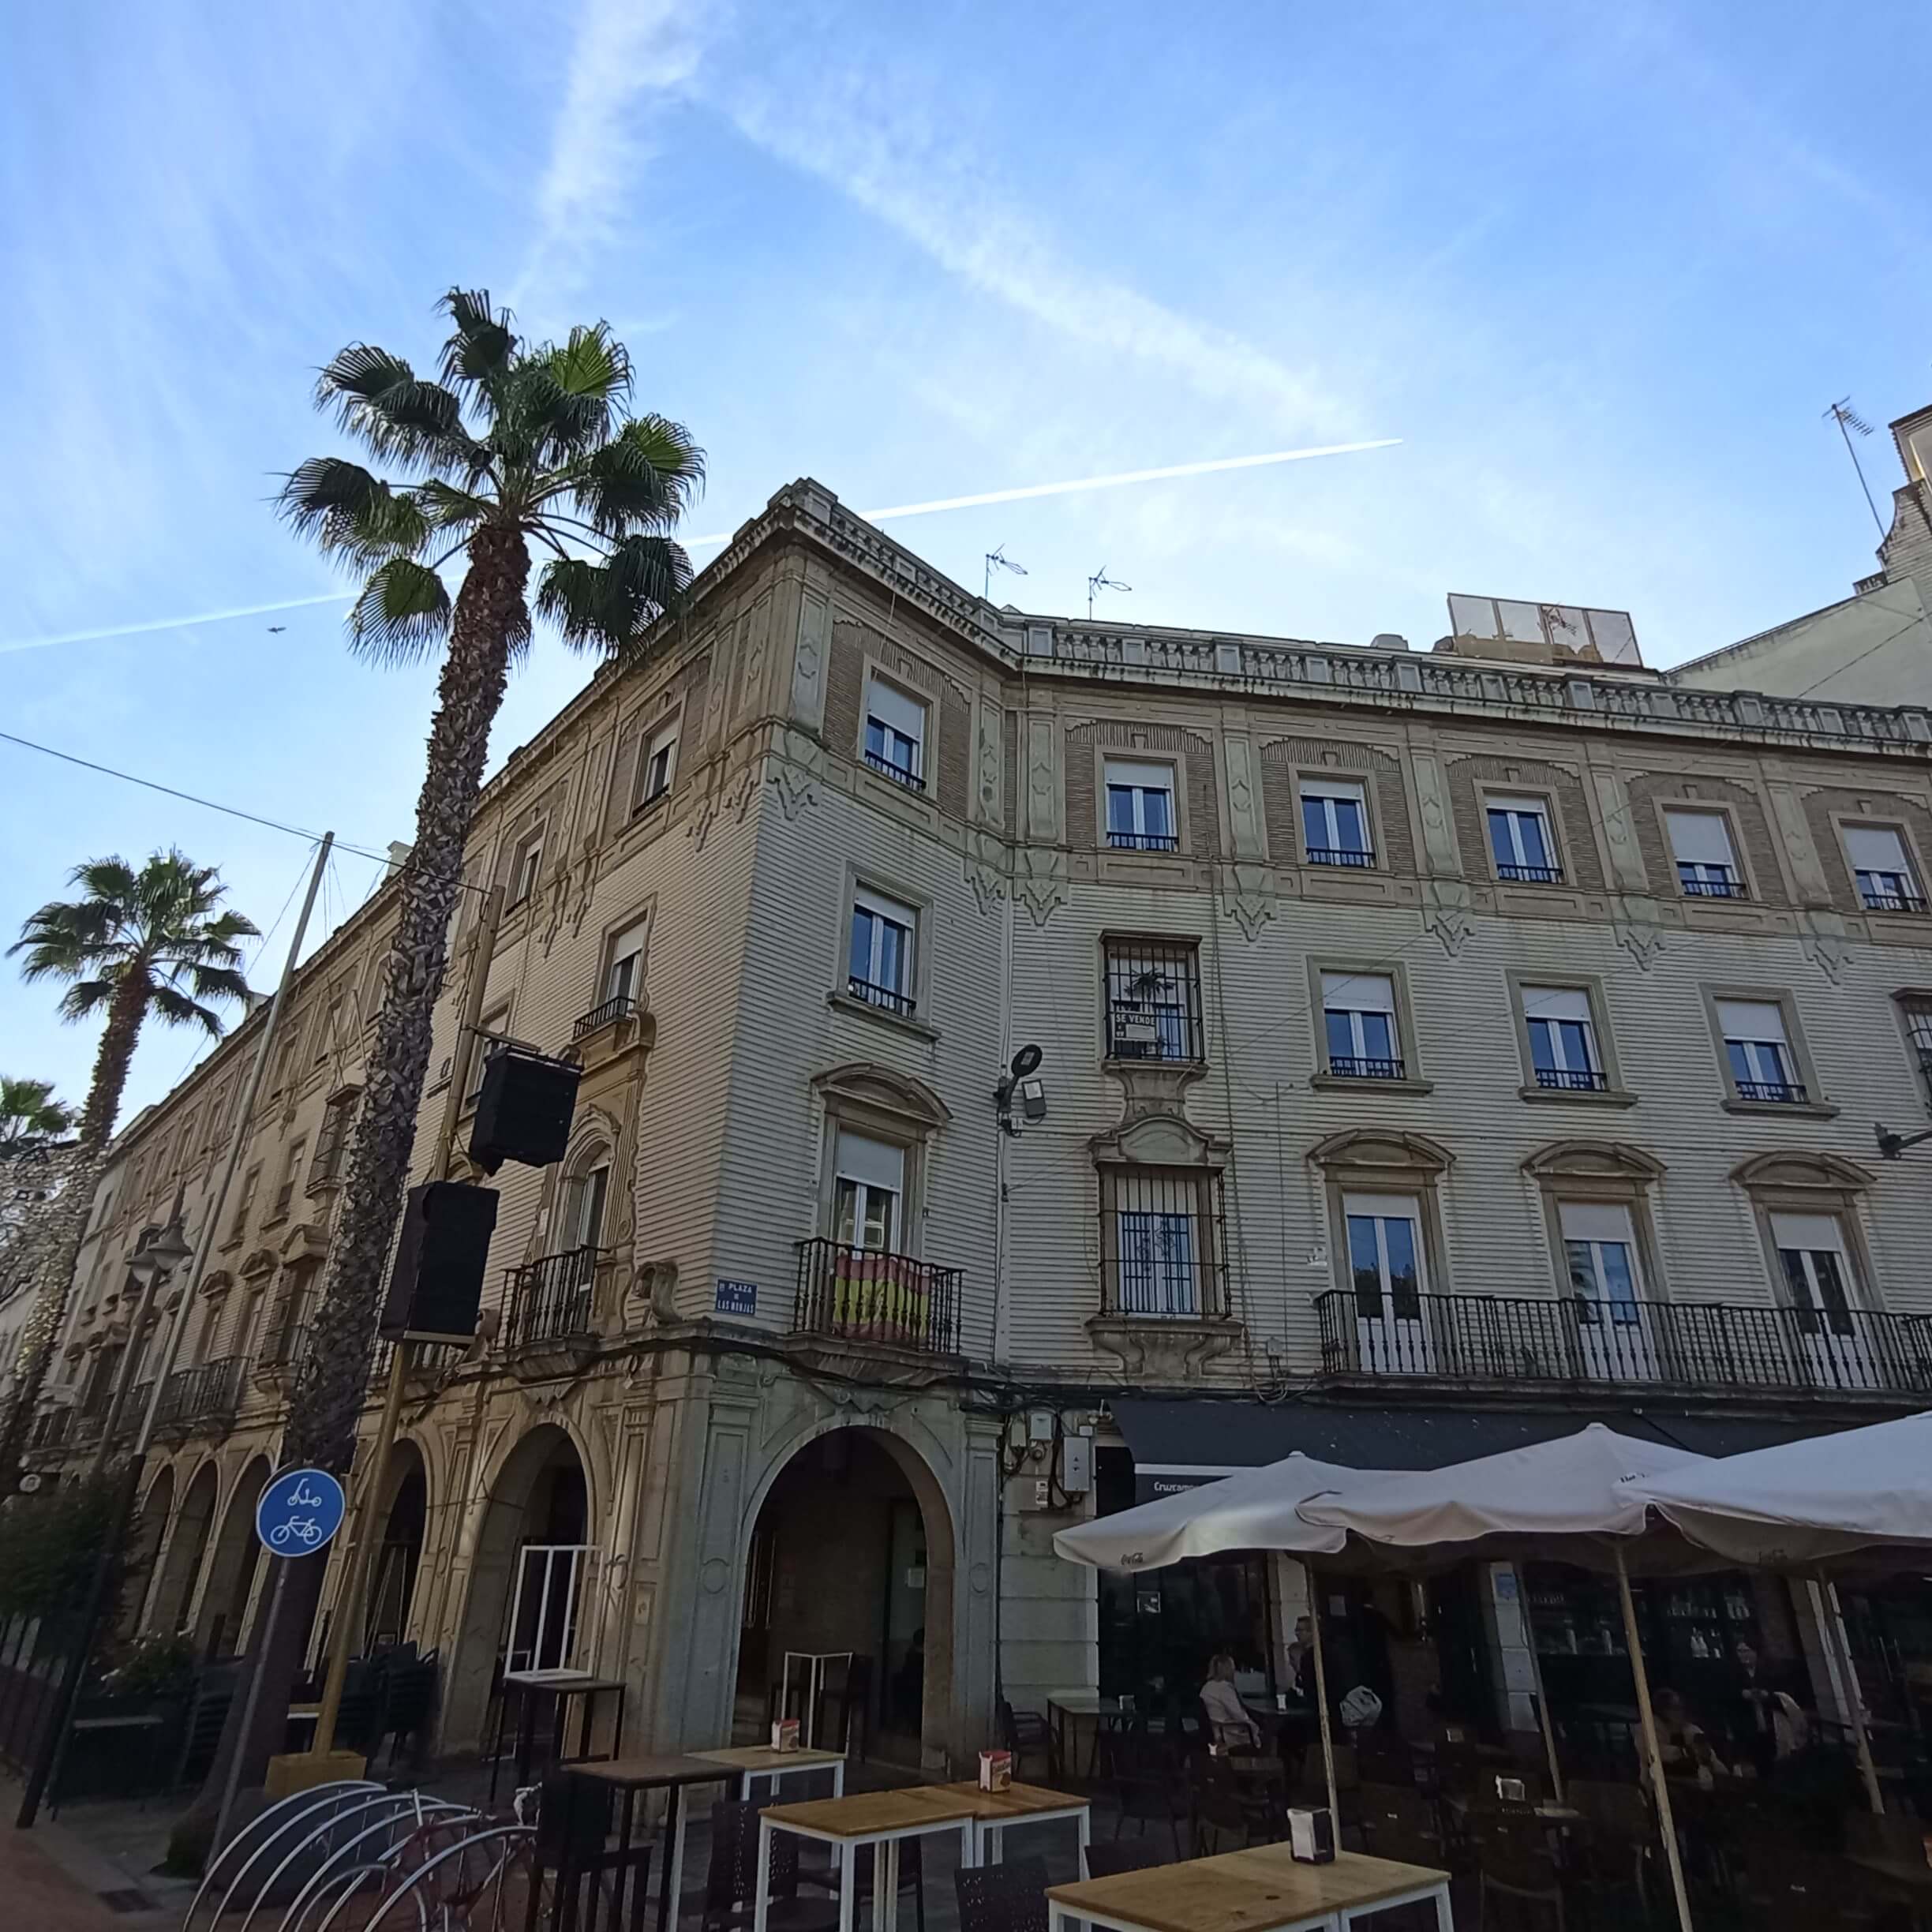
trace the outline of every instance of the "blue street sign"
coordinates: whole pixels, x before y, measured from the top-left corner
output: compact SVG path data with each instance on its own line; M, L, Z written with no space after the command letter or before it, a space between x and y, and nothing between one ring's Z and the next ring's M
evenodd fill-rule
M736 1316L756 1315L758 1287L754 1282L718 1277L715 1281L714 1307L717 1312Z
M272 1556L297 1557L313 1554L324 1548L341 1528L346 1507L343 1487L334 1476L319 1470L303 1467L273 1477L261 1493L256 1506L255 1529L262 1546Z

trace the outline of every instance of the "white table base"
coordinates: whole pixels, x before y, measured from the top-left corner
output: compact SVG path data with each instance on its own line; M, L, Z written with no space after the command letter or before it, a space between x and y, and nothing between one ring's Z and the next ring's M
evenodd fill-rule
M1326 1911L1282 1921L1270 1932L1350 1932L1351 1928L1379 1915L1427 1900L1435 1904L1438 1932L1455 1932L1448 1886L1446 1878L1357 1907ZM1055 1901L1049 1900L1049 1932L1076 1932L1081 1923L1110 1932L1146 1932L1146 1928L1131 1919L1078 1914Z
M961 1864L972 1868L979 1862L976 1822L971 1816L914 1823L882 1832L849 1836L814 1831L761 1817L752 1932L768 1932L772 1833L779 1829L834 1847L840 1876L838 1932L853 1932L856 1912L856 1852L859 1845L874 1846L873 1932L895 1932L899 1863L898 1844L901 1839L957 1831L961 1836Z

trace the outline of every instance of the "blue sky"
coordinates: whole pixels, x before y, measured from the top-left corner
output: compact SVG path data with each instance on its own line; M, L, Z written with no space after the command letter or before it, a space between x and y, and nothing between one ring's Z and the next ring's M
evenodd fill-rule
M432 676L351 662L335 606L25 650L32 640L328 592L335 581L270 515L276 474L334 442L307 399L313 367L356 337L430 359L435 296L452 281L490 286L537 331L605 316L631 343L645 402L688 421L711 455L699 530L729 529L791 477L815 474L855 507L1283 447L1398 436L1398 449L919 520L897 534L971 586L995 544L1029 569L1002 593L1032 609L1078 613L1097 566L1132 585L1118 616L1356 642L1392 630L1426 647L1451 589L1629 607L1653 662L1694 655L1840 597L1871 564L1870 520L1822 409L1847 391L1878 422L1932 400L1924 320L1932 216L1916 121L1892 84L1932 58L1932 21L1919 6L1471 5L880 5L643 0L132 7L78 0L13 12L0 79L0 355L12 373L0 448L15 485L0 531L0 727L375 848L409 834ZM174 841L225 870L237 904L268 927L305 862L299 842L0 746L0 934L9 937L80 857ZM83 1093L95 1041L0 975L0 1067ZM493 748L504 755L582 681L584 666L546 643L511 691ZM189 1063L193 1040L155 1033L138 1058L129 1106L156 1097ZM362 897L376 868L343 859L327 900L335 918ZM1876 480L1895 480L1883 432L1865 447Z

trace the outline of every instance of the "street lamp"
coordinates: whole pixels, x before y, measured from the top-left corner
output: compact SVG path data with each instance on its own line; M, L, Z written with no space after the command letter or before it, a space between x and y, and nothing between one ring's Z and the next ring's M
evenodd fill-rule
M1932 1139L1932 1129L1920 1130L1908 1135L1901 1135L1889 1131L1881 1123L1874 1122L1874 1130L1878 1153L1883 1159L1897 1160L1907 1149Z
M128 1271L144 1290L158 1284L160 1280L192 1256L193 1250L183 1237L178 1218L171 1220L152 1240L138 1249L128 1263Z

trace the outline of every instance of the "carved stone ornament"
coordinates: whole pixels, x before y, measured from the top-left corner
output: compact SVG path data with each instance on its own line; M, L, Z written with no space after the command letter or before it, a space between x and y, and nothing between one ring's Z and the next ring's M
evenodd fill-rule
M1085 1325L1097 1346L1119 1359L1130 1381L1155 1386L1197 1383L1204 1380L1208 1365L1237 1346L1243 1331L1237 1321L1137 1320L1109 1312L1090 1317Z
M1062 853L1028 848L1020 851L1014 888L1018 902L1027 908L1036 925L1043 928L1054 911L1067 903L1069 895Z
M989 833L975 830L969 833L963 860L965 878L974 893L979 911L984 915L993 912L1005 898L1007 888L1005 848L1000 840Z
M1235 920L1246 942L1255 942L1264 926L1275 916L1275 902L1267 870L1260 866L1236 864L1230 870L1222 894L1225 911Z
M810 773L786 759L774 758L770 763L769 779L777 795L781 810L788 821L795 822L806 808L817 803ZM739 808L742 816L743 803Z
M1628 952L1640 968L1648 972L1664 947L1664 935L1655 925L1641 920L1619 918L1613 923L1613 934L1617 944Z

